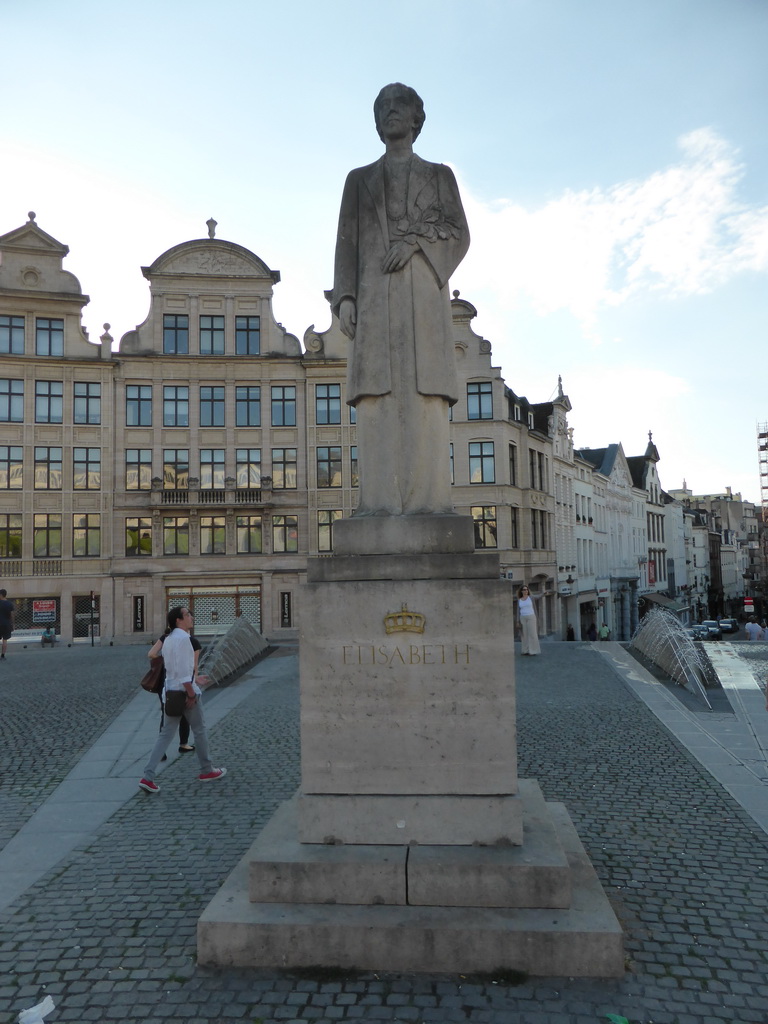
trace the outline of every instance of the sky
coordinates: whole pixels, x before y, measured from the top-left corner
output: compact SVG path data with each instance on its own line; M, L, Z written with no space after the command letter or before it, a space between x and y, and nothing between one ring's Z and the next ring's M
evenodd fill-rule
M281 276L272 301L276 319L301 340L308 327L327 330L339 201L347 171L375 160L383 152L373 124L372 103L383 84L401 80L421 93L428 118L415 149L423 158L449 164L457 176L473 239L450 284L479 311L472 328L492 344L492 359L513 391L537 403L552 399L561 375L577 448L621 442L627 455L643 454L652 430L662 486L704 493L740 492L748 501L761 501L755 425L768 422L768 60L767 0L387 0L386 5L357 0L217 0L0 0L0 234L18 228L34 210L39 227L70 247L64 263L91 298L82 319L94 341L108 321L115 341L147 317L150 291L140 270L177 243L207 236L206 220L217 219L216 236L248 247Z

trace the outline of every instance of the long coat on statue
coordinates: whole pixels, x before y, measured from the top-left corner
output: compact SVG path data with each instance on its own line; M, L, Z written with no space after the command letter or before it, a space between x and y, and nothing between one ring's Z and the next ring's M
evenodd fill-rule
M390 310L398 308L397 321L402 324L405 310L414 349L417 392L423 395L441 396L453 405L458 399L448 281L469 247L469 232L454 175L445 165L426 162L414 154L411 158L405 216L394 225L387 217L384 175L385 157L370 165L349 172L342 199L337 240L332 307L337 316L342 299L351 298L356 302L357 320L348 373L348 403L354 404L360 397L386 395L392 388L392 362L390 356ZM418 247L405 267L392 273L382 272L381 265L393 242L401 238L417 242Z

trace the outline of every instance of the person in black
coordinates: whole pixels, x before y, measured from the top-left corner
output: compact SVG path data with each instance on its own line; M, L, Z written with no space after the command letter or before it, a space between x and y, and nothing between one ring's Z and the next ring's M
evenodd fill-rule
M0 655L0 659L5 659L8 639L11 637L14 626L14 606L13 602L7 599L7 591L4 589L0 589L0 637L2 641Z
M193 752L196 746L189 744L190 725L186 717L182 714L180 719L179 732L179 753ZM148 653L150 659L161 654L164 641L169 634L169 629L157 640ZM201 645L197 638L190 634L190 639L194 652L194 659L195 677L197 677L197 669ZM164 719L164 689L158 694L161 705L161 716L160 729L162 730ZM165 673L163 669L163 679ZM162 758L166 759L167 755Z

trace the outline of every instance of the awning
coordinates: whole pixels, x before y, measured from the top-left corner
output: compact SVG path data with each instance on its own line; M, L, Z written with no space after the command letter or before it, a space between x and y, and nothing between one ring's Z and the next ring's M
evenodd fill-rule
M653 602L674 612L678 612L686 610L690 608L690 604L677 602L671 599L662 593L653 592L642 595L642 598Z

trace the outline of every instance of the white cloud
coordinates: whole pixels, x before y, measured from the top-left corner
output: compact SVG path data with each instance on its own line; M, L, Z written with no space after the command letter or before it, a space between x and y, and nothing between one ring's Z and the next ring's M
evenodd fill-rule
M491 205L477 199L466 184L461 185L474 242L461 273L462 285L469 293L495 291L503 309L512 310L528 304L540 316L565 310L579 320L587 333L592 333L600 310L652 292L658 297L680 297L709 292L744 270L768 272L768 207L749 207L739 200L738 190L744 172L735 149L711 129L703 127L679 139L680 161L645 178L591 190L569 191L532 211L505 199Z

